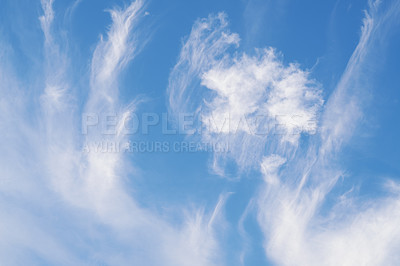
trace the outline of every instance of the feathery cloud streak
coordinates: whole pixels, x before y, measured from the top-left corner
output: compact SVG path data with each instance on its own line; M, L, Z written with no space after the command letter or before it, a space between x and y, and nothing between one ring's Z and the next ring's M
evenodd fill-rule
M129 164L123 152L107 153L82 152L82 147L87 143L104 140L123 141L127 138L121 134L106 136L95 130L83 136L81 132L81 116L76 99L76 89L71 87L73 62L66 49L59 45L62 40L58 34L59 29L53 22L58 18L53 9L54 0L41 0L43 14L40 21L44 36L45 71L36 83L44 84L43 92L39 98L27 103L21 100L23 91L18 85L18 74L9 73L6 57L2 60L1 92L4 97L1 103L1 126L6 133L1 138L3 154L1 160L2 178L0 208L6 215L1 221L0 259L6 265L19 264L38 264L42 263L76 265L105 263L112 265L124 265L128 264L147 265L215 265L219 262L218 246L214 233L223 201L222 196L213 213L197 210L178 217L181 221L178 225L169 223L170 218L141 207L126 188L126 177L132 178ZM145 15L145 1L137 0L122 9L109 10L113 21L105 38L101 37L94 51L91 63L89 96L84 112L102 115L113 111L128 114L135 109L136 99L127 107L120 104L118 93L118 78L126 66L140 50L146 40L139 36L137 27ZM29 121L29 113L36 115L35 124ZM33 106L33 110L28 111L24 106Z
M232 51L232 45L238 46L239 38L237 34L230 33L224 15L211 16L207 19L197 21L183 46L178 62L171 73L169 85L170 109L172 113L196 111L204 119L220 126L205 122L202 137L214 140L229 139L232 147L229 156L243 170L259 167L264 179L264 184L255 198L257 209L257 219L264 234L266 256L279 265L395 265L399 258L396 252L400 244L399 231L396 227L399 216L399 198L397 193L373 202L358 203L349 195L335 195L338 203L329 207L325 206L329 194L343 173L335 163L335 159L343 144L349 140L356 129L357 122L362 116L362 88L368 84L364 66L369 54L375 47L376 38L381 38L384 27L393 27L400 10L397 2L391 2L386 9L382 8L379 1L371 2L365 14L360 40L335 91L328 100L319 117L323 102L320 95L320 89L316 82L308 78L308 73L295 64L285 66L272 48L256 51L256 55L252 57L245 54L239 56ZM241 123L243 117L256 116L260 114L272 115L283 128L283 134L265 134L260 136L250 125ZM214 154L213 170L221 175L225 175L227 155ZM224 128L226 120L233 121L236 126ZM307 137L307 133L318 133Z

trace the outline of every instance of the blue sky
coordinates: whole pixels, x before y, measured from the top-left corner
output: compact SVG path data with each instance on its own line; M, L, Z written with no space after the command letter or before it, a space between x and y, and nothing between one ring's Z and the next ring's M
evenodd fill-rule
M102 0L0 0L0 265L357 265L398 265L400 242L400 140L399 44L400 2L393 0L371 1L205 0L201 1L165 0L106 1Z

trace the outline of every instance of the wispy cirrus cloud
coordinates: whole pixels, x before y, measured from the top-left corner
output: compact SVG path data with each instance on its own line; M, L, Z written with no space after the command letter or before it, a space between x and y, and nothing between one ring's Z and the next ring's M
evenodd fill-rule
M360 40L335 91L327 102L321 122L321 140L316 142L303 156L307 159L293 162L278 160L283 165L268 163L272 160L269 156L263 164L264 174L266 179L282 180L277 184L266 184L259 194L259 207L258 220L266 236L265 243L266 254L279 264L288 265L295 263L301 265L380 265L395 265L399 258L395 252L399 245L399 233L395 226L398 222L398 195L391 195L379 200L359 202L351 194L335 195L338 199L333 206L323 208L331 191L343 173L335 164L335 159L343 144L349 141L356 130L358 121L362 118L364 101L361 90L368 89L368 55L374 51L376 39L381 37L382 23L385 19L388 27L395 21L396 15L388 17L387 12L400 11L394 2L387 11L382 11L378 2L371 2L364 18ZM288 181L290 176L297 172L300 173L294 183Z
M357 125L363 114L363 88L367 88L369 83L368 64L369 56L377 47L377 40L384 37L383 32L395 25L400 11L398 3L394 1L382 7L380 1L370 1L364 19L359 42L334 92L324 106L317 83L308 78L308 73L295 64L285 66L274 49L258 50L255 56L233 54L231 45L238 45L238 36L229 32L225 17L220 15L197 21L183 46L178 63L171 73L169 85L170 105L172 113L197 111L220 127L204 122L202 137L214 140L228 139L232 145L230 157L241 169L259 168L264 178L264 183L255 197L258 223L264 234L264 245L266 256L279 265L395 265L399 259L395 251L400 244L399 232L396 227L399 215L398 207L399 199L396 193L374 201L357 202L350 192L343 195L331 195L332 191L343 172L336 162L336 157L344 144L348 142L357 130ZM265 134L261 136L251 131L251 126L241 123L242 118L260 114L272 115L284 134ZM228 166L219 154L215 154L211 169L223 176ZM227 120L234 121L235 127L223 127ZM334 197L338 200L330 207L327 197ZM309 137L304 137L308 133L318 133ZM185 55L187 50L193 51L189 56ZM202 98L194 102L191 97ZM205 53L210 49L215 49L212 53ZM202 58L192 62L191 58ZM283 117L291 120L279 120ZM233 40L228 42L220 40Z
M1 70L1 93L6 96L1 101L1 126L5 133L1 137L3 155L1 160L2 178L0 208L5 217L1 221L0 259L5 264L38 264L42 263L76 265L98 264L123 265L130 264L147 265L217 265L220 261L219 247L215 235L224 198L220 199L213 213L202 210L189 211L178 217L179 223L170 223L171 218L140 206L126 186L126 179L132 177L131 167L123 152L111 153L82 152L82 147L87 143L106 140L123 142L127 137L120 134L106 136L95 130L84 136L81 131L81 113L76 98L77 89L72 87L73 61L58 34L59 28L54 22L58 14L53 11L54 0L41 0L43 14L40 18L44 39L45 69L39 83L44 85L41 96L29 102L22 97L23 92L18 83L20 73L13 74L8 72L10 61L2 60ZM128 106L121 105L118 94L120 74L148 40L142 35L139 26L145 15L145 1L137 0L123 8L110 10L112 22L106 37L101 37L94 51L90 67L90 91L84 111L88 113L96 113L99 117L110 112L130 113L135 107L137 100ZM33 116L36 122L30 122Z

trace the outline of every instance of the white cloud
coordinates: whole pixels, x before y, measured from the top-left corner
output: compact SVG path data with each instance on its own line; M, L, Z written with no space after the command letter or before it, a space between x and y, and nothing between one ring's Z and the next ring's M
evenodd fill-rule
M370 2L370 11L366 14L360 40L335 91L326 105L322 121L321 141L315 142L306 153L306 160L290 160L281 170L280 179L285 181L271 187L271 182L267 182L259 194L258 201L259 210L258 215L259 223L265 234L265 249L267 256L280 265L398 265L399 258L396 251L400 245L400 235L397 227L399 216L399 194L378 199L359 202L351 195L338 195L333 207L325 206L325 213L320 212L326 203L332 189L342 174L334 165L334 159L343 144L349 141L356 130L357 124L362 115L363 98L359 96L369 81L365 73L365 66L368 54L375 49L374 42L380 35L382 18L388 13L380 13L378 2ZM267 181L276 175L263 172Z
M358 121L362 118L363 90L369 83L367 67L368 56L376 47L376 42L387 28L392 28L399 15L399 2L392 2L382 9L379 1L370 1L363 23L360 40L335 90L324 107L322 118L318 117L322 102L318 85L308 78L308 73L295 64L285 65L274 49L257 50L254 56L232 52L233 46L238 44L238 36L229 32L225 17L220 15L197 21L183 46L178 62L171 73L169 83L170 111L176 115L180 112L195 112L205 120L202 141L230 141L230 155L213 153L214 159L211 168L220 175L226 175L227 163L231 158L242 171L259 166L265 180L254 200L257 206L257 219L265 238L264 245L266 256L278 265L397 265L400 258L396 252L400 245L400 236L398 228L400 208L397 186L389 183L392 196L360 202L350 192L345 195L331 195L332 189L343 174L334 161L343 144L349 142L357 127ZM317 129L317 135L309 139L307 148L299 147L300 135L254 135L250 124L241 123L243 117L256 116L260 114L276 115L286 134L296 128L299 133L314 133ZM245 252L249 248L248 238L241 218L240 231L246 242ZM228 118L236 125L232 127L225 123ZM287 118L300 117L295 124ZM241 256L242 262L247 260L244 252ZM327 202L332 197L337 200L332 203Z
M204 117L206 127L213 131L213 126L207 123L211 120L223 121L224 117L229 117L230 127L223 127L218 133L235 133L240 130L250 134L258 133L258 128L252 130L249 126L239 120L246 118L248 121L263 116L276 119L276 123L281 124L286 134L284 139L296 143L300 134L293 134L297 127L298 132L311 132L316 130L316 124L312 122L317 120L317 112L322 102L318 88L307 77L308 73L301 70L294 63L285 68L273 49L269 48L258 52L256 57L250 57L245 54L240 58L228 59L227 57L202 75L202 84L216 94L207 105L206 112L208 116Z
M54 22L57 18L52 8L54 2L42 0L44 14L40 20L45 39L44 50L46 56L44 76L33 82L45 85L39 101L24 103L23 91L18 85L18 75L3 75L11 62L1 59L1 93L6 96L0 101L1 115L1 128L6 132L1 139L2 154L0 164L2 170L0 192L0 209L4 215L0 223L0 260L7 264L37 264L41 263L77 265L83 264L138 265L217 265L221 261L216 232L221 229L219 225L223 199L219 201L214 211L195 211L175 216L179 223L171 223L171 217L141 207L127 189L125 182L127 176L132 177L131 166L123 152L109 153L82 152L83 144L101 140L124 141L123 135L105 136L95 129L83 138L80 126L80 113L75 98L76 89L71 88L72 80L70 75L72 68L68 52L60 42L59 29ZM112 111L126 113L133 111L140 99L127 106L122 106L118 97L118 79L124 68L140 50L143 45L139 23L145 17L144 1L136 0L123 9L111 9L112 23L105 38L101 38L95 49L91 63L90 92L85 111L100 115Z
M225 175L224 166L232 159L237 163L240 169L260 164L263 156L266 143L272 143L276 140L291 146L296 147L301 133L313 133L316 129L318 112L323 102L320 95L320 91L317 84L308 77L309 73L300 69L300 65L294 64L285 65L280 54L271 48L255 51L255 55L239 54L230 50L232 45L238 46L239 36L229 32L228 25L224 13L216 16L210 16L206 19L198 20L193 27L191 33L183 45L178 62L171 73L169 83L169 108L173 114L194 112L202 122L202 141L214 143L229 143L230 154L214 154L213 170L221 175Z

